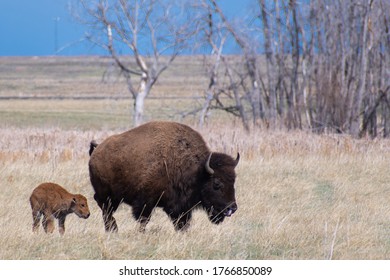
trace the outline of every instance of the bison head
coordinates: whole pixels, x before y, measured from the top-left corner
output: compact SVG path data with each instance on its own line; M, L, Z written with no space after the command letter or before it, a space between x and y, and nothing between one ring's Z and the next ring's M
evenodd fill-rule
M71 209L78 217L86 219L90 216L90 212L88 207L87 200L83 195L78 194L73 196L71 204Z
M210 221L216 224L221 223L227 217L232 215L237 210L237 206L235 198L235 190L234 186L236 174L234 170L238 163L240 157L238 153L236 160L225 154L217 153L211 153L204 166L204 170L207 179L201 191L202 201L202 205L209 214Z

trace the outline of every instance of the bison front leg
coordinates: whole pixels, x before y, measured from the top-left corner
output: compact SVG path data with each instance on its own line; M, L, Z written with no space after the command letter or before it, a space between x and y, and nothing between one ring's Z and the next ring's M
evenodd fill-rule
M63 235L65 231L65 225L66 215L62 215L64 216L60 216L58 219L59 231L60 235Z
M191 212L187 212L189 213L182 214L178 216L173 215L169 215L174 225L176 231L184 231L188 229L190 225L190 221L192 216Z
M151 218L141 216L137 221L140 223L139 231L143 233L145 232L146 225L147 225L150 219Z

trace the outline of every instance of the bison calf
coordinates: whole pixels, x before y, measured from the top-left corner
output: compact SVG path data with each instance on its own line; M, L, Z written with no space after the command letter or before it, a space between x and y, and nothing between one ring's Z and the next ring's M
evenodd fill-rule
M82 195L78 194L72 194L59 185L54 183L43 183L35 188L30 197L30 202L32 210L33 222L33 232L37 232L39 228L39 224L42 214L43 216L42 224L46 233L52 233L54 230L54 218L58 219L59 231L61 235L65 233L65 220L67 215L74 212L78 217L86 219L88 218L90 214L86 198Z

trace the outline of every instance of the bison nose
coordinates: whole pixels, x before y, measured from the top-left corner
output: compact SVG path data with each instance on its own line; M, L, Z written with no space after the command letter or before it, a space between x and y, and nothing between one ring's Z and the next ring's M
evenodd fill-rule
M90 215L90 213L89 213L85 215L85 219L87 219Z
M230 217L233 213L237 211L237 205L238 204L234 203L229 207L228 207L224 213L225 216Z

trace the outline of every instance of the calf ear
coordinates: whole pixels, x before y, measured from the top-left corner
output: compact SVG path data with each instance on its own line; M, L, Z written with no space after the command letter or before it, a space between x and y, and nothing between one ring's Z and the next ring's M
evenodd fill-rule
M76 204L76 199L77 198L73 197L71 203L71 207L75 206Z

